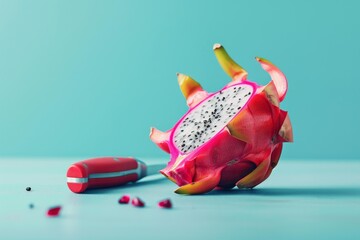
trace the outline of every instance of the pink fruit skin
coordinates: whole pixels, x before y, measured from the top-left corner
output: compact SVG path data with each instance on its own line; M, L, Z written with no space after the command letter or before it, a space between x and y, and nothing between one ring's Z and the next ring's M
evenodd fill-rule
M198 83L193 80L181 81L181 89L187 99L194 99L198 93L196 105L192 100L188 111L170 131L163 133L156 129L151 130L150 138L163 150L170 153L170 160L166 168L160 171L164 175L180 187L174 192L182 194L199 194L208 192L215 188L233 188L236 184L237 188L252 188L264 181L270 175L272 170L277 164L281 154L283 141L293 141L291 124L287 113L279 108L279 104L284 98L287 91L287 80L281 71L270 62L261 58L256 58L273 79L267 86L260 86L246 79L247 72L243 71L240 78L236 78L235 73L232 77L233 81L226 85L222 90L237 84L246 84L254 87L254 93L239 113L215 136L198 148L187 154L181 153L175 145L173 141L175 130L182 120L202 102L210 98L214 94L204 94L203 90L198 87L192 92L191 87ZM222 60L221 56L217 58L221 64L229 59ZM225 51L220 45L221 51Z

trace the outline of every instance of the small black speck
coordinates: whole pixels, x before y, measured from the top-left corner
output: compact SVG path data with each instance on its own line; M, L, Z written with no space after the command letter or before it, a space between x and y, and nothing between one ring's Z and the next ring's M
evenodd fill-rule
M29 206L30 209L33 209L34 208L34 204L30 203Z
M31 191L31 187L26 187L26 191Z

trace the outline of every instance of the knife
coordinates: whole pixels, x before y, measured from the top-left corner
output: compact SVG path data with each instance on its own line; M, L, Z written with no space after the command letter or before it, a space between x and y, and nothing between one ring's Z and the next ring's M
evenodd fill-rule
M152 175L157 173L167 165L163 164L152 164L148 165L141 161L131 157L102 157L98 158L94 158L81 161L73 164L68 168L66 176L67 176L67 184L70 190L75 193L80 193L86 191L87 189L108 187L122 185L131 182L135 182L146 176Z

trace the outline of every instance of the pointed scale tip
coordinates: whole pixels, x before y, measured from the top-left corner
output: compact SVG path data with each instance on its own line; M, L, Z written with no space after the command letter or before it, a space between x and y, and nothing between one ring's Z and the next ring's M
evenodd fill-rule
M222 45L218 43L215 43L213 46L213 50L217 49L222 47Z
M175 190L174 193L181 194L185 194L183 195L189 194L187 192L179 188Z
M176 73L179 85L181 85L184 81L186 77L187 76L181 73L177 73L177 75Z
M196 92L202 91L202 89L201 85L189 76L179 73L178 76L178 81L181 91L186 99L188 99L189 96L198 93Z
M239 82L246 80L247 76L247 72L230 57L227 52L223 46L219 44L215 44L213 48L216 57L220 65L227 74L231 77L233 81L241 81Z
M256 60L261 63L265 63L272 64L270 61L264 58L260 57L255 57Z
M150 127L149 137L150 135L150 138L154 130L154 127Z

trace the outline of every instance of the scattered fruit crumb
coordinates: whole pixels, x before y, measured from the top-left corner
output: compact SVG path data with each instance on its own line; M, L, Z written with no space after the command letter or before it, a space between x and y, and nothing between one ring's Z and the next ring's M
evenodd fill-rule
M144 207L145 205L145 204L140 198L136 197L134 198L133 198L131 202L133 206L138 207Z
M161 208L172 208L172 204L170 199L166 199L158 202L158 206Z
M118 201L119 204L128 204L130 200L130 196L128 195L123 195Z
M54 217L59 215L61 208L61 206L54 206L56 207L49 208L47 212L47 216Z

